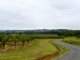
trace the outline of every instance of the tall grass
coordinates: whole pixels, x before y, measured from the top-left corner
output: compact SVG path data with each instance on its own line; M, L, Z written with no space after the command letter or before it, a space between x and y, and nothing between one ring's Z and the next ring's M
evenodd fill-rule
M62 41L67 43L80 46L80 38L72 37L67 37L62 40Z

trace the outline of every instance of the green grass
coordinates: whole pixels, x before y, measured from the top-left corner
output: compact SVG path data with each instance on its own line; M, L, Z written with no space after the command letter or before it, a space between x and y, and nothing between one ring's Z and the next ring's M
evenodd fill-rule
M62 40L62 41L70 44L80 46L80 38L72 37L67 37Z
M56 38L63 38L63 36L59 36L56 34L27 34L27 36L31 36L37 39L50 39L53 38L51 39Z
M37 39L35 40L28 45L26 46L28 47L21 47L18 49L10 49L4 52L0 52L0 60L33 60L40 57L51 54L57 51L57 49L51 44L48 42L52 39Z
M55 34L30 34L30 36L41 37L57 37L59 35Z
M60 45L53 42L52 41L52 45L57 46L61 51L58 55L53 57L53 58L50 59L54 60L52 59L55 58L56 58L66 53L67 53L67 51L66 47ZM58 39L61 40L63 39ZM56 39L55 38L55 40L56 40Z

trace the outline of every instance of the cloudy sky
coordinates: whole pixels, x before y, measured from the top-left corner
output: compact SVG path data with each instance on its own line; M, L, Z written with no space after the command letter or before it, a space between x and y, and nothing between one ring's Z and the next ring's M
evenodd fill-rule
M0 30L5 30L9 29L10 30L15 29L13 30L17 29L16 30L22 29L20 30L31 29L80 29L80 0L0 0Z

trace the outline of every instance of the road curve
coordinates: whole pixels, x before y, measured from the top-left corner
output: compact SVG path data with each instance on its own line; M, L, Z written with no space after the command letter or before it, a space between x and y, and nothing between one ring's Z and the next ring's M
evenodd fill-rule
M55 40L54 42L67 48L68 49L68 53L59 58L55 59L56 60L80 60L80 47L68 44L64 43L59 40Z

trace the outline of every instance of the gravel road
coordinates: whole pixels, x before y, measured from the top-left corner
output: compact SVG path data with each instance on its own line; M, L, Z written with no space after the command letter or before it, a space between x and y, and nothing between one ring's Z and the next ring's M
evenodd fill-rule
M68 53L63 56L56 59L54 60L80 60L80 47L72 45L65 43L64 43L59 40L55 40L54 42L67 48L68 49Z

